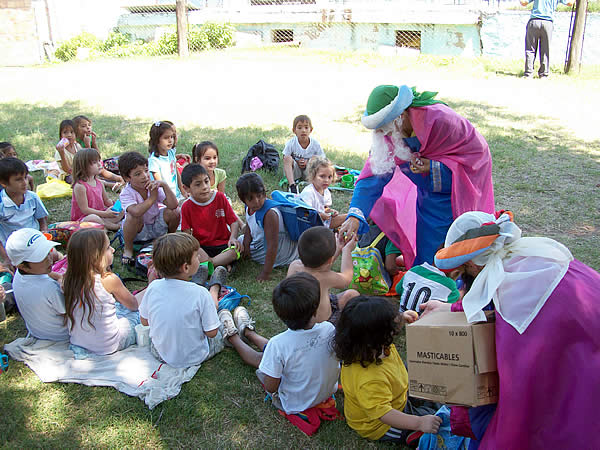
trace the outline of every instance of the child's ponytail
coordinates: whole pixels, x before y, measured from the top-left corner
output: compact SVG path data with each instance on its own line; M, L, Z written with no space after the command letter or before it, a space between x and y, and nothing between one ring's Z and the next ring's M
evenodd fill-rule
M216 151L217 157L219 156L219 152L217 146L213 142L209 141L203 141L198 143L193 146L192 153L192 162L200 163L201 158L208 149L212 149Z
M161 136L167 131L172 129L172 122L166 121L156 121L151 127L149 134L149 154L158 157L159 155L158 143Z

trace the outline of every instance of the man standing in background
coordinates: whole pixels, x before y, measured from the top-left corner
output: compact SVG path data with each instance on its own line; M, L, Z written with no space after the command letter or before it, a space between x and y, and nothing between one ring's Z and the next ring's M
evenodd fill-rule
M541 79L549 75L549 51L553 28L553 21L554 13L559 2L572 7L573 0L520 0L521 6L526 6L533 1L533 6L530 18L526 26L525 47L525 66L524 77L528 79L532 75L537 52L539 47L540 63L538 74Z

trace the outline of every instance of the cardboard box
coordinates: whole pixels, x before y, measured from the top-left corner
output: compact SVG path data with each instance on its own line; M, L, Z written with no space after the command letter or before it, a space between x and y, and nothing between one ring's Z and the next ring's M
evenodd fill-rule
M440 403L473 406L479 406L497 402L499 383L496 363L495 342L495 326L493 313L488 315L488 322L469 324L463 312L438 312L424 317L406 327L407 357L409 380L409 394L414 397L426 399Z

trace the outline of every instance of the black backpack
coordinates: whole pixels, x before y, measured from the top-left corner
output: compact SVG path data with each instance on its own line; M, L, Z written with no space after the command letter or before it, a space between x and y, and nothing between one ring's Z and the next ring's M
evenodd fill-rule
M280 158L278 150L276 148L260 139L258 142L251 147L242 162L242 174L251 171L250 164L254 157L258 157L263 164L263 168L275 172L278 170L279 166Z

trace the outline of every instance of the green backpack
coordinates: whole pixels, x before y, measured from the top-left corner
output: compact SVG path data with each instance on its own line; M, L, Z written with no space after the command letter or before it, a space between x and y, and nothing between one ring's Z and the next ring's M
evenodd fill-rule
M369 246L361 248L357 248L352 252L353 268L353 278L350 287L357 290L362 294L371 295L382 295L388 292L391 286L391 280L384 266L383 260L379 251L376 246L385 235L382 231L378 236Z

